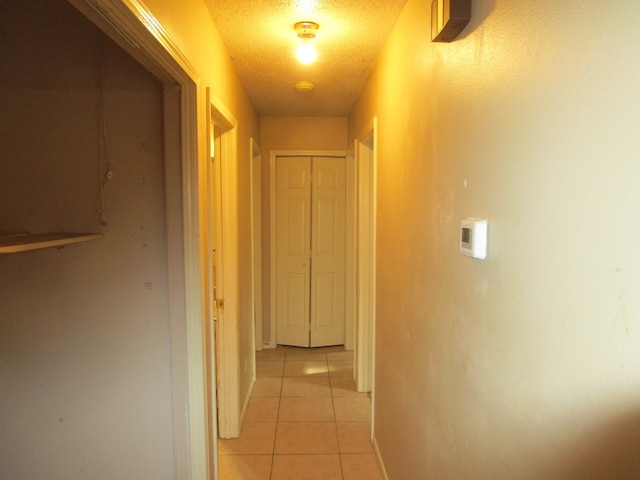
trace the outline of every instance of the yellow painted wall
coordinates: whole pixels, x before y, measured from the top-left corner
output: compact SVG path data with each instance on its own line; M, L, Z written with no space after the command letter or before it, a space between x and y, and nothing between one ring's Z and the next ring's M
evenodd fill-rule
M347 132L347 117L276 117L262 116L260 121L262 140L262 150L268 154L272 150L293 150L297 149L318 150L343 150L347 148L346 142Z
M375 436L390 479L628 479L640 477L640 227L638 220L637 180L640 176L637 143L640 108L639 5L635 0L570 2L513 0L473 1L473 19L459 40L450 44L431 44L429 30L430 2L409 0L350 118L350 140L376 115L379 119L378 168ZM468 216L489 218L488 259L476 260L458 254L459 222Z
M245 359L249 368L253 365L249 360L253 354L253 318L251 314L251 266L249 261L251 257L250 230L250 175L249 152L250 137L259 141L260 133L259 118L238 77L227 51L203 1L199 0L188 0L177 2L170 0L147 0L145 5L168 33L181 51L192 64L200 75L199 90L201 112L199 120L200 148L206 149L206 128L204 104L206 87L210 87L213 93L235 117L237 121L238 151L238 203L239 259L239 339L240 379L239 406L240 410L245 398L249 392L250 384L254 374L253 368L244 369Z

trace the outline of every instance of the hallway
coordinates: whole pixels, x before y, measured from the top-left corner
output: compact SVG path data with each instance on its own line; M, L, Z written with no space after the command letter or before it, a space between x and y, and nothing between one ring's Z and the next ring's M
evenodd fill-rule
M346 351L341 347L305 349L290 346L256 352L257 366L257 378L240 438L219 441L219 480L351 480L360 479L375 480L382 479L370 440L371 395L356 392L353 377L353 352Z

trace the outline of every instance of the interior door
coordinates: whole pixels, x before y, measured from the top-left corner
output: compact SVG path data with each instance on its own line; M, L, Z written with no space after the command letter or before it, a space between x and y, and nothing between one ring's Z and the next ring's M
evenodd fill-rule
M221 243L220 239L221 227L220 168L219 161L216 157L216 145L219 145L220 132L213 122L209 121L208 148L207 209L207 228L206 232L207 258L207 274L205 279L207 290L207 301L206 305L207 319L204 326L206 378L207 412L207 431L211 458L217 461L216 445L215 438L217 434L217 394L219 387L219 378L216 374L219 366L219 349L216 344L219 334L218 330L220 317L219 300L221 281L221 273L219 263Z
M343 344L345 323L346 197L346 167L344 158L328 157L278 157L276 164L276 293L277 343L305 347Z
M277 263L276 288L277 342L284 345L309 346L310 294L309 290L310 280L310 267L311 161L311 157L278 157L276 164L276 258Z
M321 157L312 157L312 181L311 250L311 294L310 347L344 344L346 290L345 286L346 258L346 164L345 158Z

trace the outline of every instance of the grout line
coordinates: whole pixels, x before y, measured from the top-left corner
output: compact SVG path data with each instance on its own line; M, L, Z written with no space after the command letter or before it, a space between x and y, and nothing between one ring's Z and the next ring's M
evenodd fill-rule
M280 387L278 399L278 409L276 417L276 422L273 445L272 454L271 468L269 478L272 479L275 460L276 453L275 450L280 422L280 410L282 403L282 398L284 383L284 374L286 366L288 353L286 349L284 351L282 372L280 378Z
M283 367L281 373L277 378L280 378L280 383L278 399L278 409L276 417L275 431L271 456L271 461L269 473L269 478L272 479L274 472L274 467L276 452L275 453L276 440L280 423L287 423L280 420L280 409L283 396L284 386L285 371L287 360L294 361L307 361L304 354L300 355L289 355L290 353L285 347L283 359ZM328 354L324 353L324 360L327 370L327 377L334 418L333 423L335 431L338 457L340 470L340 478L344 480L344 475L342 457L337 425L338 421L335 408L335 398L334 391L331 380L335 377L330 370ZM285 454L288 455L322 455L318 454L297 453L299 454ZM308 396L298 397L302 402L310 397L306 397ZM299 375L299 377L304 377L308 375ZM246 454L249 455L257 455L255 454Z
M340 475L342 480L344 480L344 472L342 460L342 455L339 435L338 432L338 424L337 415L335 407L335 399L332 386L331 379L332 377L329 364L328 355L327 356L327 366L329 381L329 385L333 410L334 418L334 423L336 438L336 442L338 449L338 458L340 470Z
M276 415L276 422L274 436L271 458L271 465L269 475L269 479L271 480L273 476L273 472L275 459L275 448L277 439L279 423L280 411L282 397L284 378L284 371L286 364L286 359L287 353L285 349L283 360L282 375L280 378L280 386L278 400L278 409Z

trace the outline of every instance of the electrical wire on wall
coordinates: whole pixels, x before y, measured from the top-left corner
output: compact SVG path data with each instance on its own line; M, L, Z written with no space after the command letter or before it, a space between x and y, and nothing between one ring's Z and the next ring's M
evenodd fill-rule
M101 38L99 48L99 61L100 65L98 82L99 96L98 108L99 132L99 168L98 172L99 178L99 196L96 203L96 209L100 216L101 225L106 226L108 222L105 210L104 190L107 183L113 179L113 172L107 149L108 139L106 122L105 101L104 70L104 38Z

